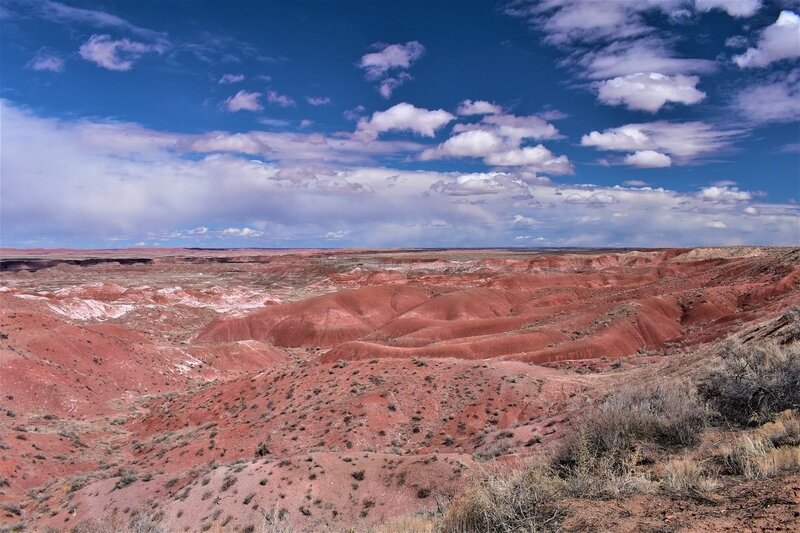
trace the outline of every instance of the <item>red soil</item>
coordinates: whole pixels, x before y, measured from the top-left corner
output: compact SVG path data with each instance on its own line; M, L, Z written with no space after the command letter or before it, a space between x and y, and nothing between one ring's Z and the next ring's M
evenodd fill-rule
M0 501L20 507L0 514L0 525L65 528L89 518L103 520L141 510L160 510L169 529L193 531L209 525L227 530L263 522L262 512L278 514L301 530L370 526L391 517L433 507L458 492L478 462L513 454L536 454L557 441L573 415L621 380L635 379L640 368L660 364L672 355L775 318L800 302L800 251L785 249L703 249L549 254L503 251L389 252L254 251L3 252L0 315Z

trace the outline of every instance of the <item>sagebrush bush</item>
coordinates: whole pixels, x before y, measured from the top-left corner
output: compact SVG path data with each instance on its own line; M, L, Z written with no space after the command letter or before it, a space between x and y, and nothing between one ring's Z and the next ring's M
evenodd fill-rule
M485 531L507 533L547 531L556 531L564 513L563 509L558 505L558 501L565 496L565 483L548 465L537 463L529 463L517 470L496 472L487 476L460 498L451 503L441 520L438 528L442 531L455 533Z
M706 424L707 411L692 385L686 382L670 382L646 386L629 386L610 395L597 407L589 412L566 440L555 458L555 465L561 476L566 480L569 494L576 497L617 497L621 495L651 491L652 483L646 473L636 469L641 459L642 442L668 447L687 446L698 442Z
M769 420L776 414L784 410L800 408L800 346L789 347L770 342L744 344L734 341L727 341L720 350L721 362L700 382L699 389L701 393L724 419L731 423L739 425L759 425Z
M675 382L646 386L630 386L609 395L599 406L588 413L566 443L559 456L559 462L564 466L577 465L588 460L601 461L603 466L617 473L624 473L630 469L630 463L638 443L645 442L666 446L688 446L698 442L706 424L707 412L704 404L699 398L693 386L685 382Z

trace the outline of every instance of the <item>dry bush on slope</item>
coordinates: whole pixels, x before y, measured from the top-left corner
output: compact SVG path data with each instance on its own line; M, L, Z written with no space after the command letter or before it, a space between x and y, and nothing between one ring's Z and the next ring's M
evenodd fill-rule
M793 347L779 345L773 342L763 342L755 344L744 344L731 340L723 344L720 355L722 360L700 383L699 390L726 421L740 425L758 425L770 420L775 414L788 409L800 409L800 344Z
M785 411L777 416L775 421L765 424L759 428L737 438L733 445L723 449L721 456L723 463L734 473L740 474L750 479L771 477L785 471L800 470L800 420L796 411Z
M452 503L445 513L439 525L441 531L452 532L489 531L507 533L547 531L557 531L560 520L564 515L564 511L557 503L565 494L565 482L546 465L530 463L520 469L512 471L502 471L488 475L464 495Z
M599 406L588 414L565 443L555 459L560 475L567 480L570 495L578 497L613 497L649 490L649 476L636 470L641 458L642 442L667 447L681 447L697 443L705 427L707 411L691 385L684 381L639 387L628 387L611 395Z
M490 531L506 532L555 531L566 513L560 501L568 497L588 498L613 497L652 490L654 484L639 466L641 442L673 447L697 443L705 426L706 410L693 388L686 382L643 387L630 387L611 395L599 406L587 414L549 466L530 462L518 470L493 472L449 506L438 528L446 532ZM693 483L699 485L699 479L692 479Z
M170 529L159 521L161 517L142 514L137 514L132 517L124 517L115 515L103 521L91 520L84 520L69 531L72 533L107 533L111 531L121 533L167 533Z

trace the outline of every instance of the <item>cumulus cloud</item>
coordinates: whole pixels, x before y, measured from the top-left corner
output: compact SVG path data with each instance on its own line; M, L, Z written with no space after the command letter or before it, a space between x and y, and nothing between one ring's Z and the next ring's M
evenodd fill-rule
M500 246L513 244L523 228L535 229L531 242L544 235L552 246L670 246L742 244L796 244L799 206L757 201L758 196L724 184L686 193L665 189L554 184L511 166L506 172L462 173L393 168L386 158L370 159L375 154L398 156L421 151L420 145L379 140L368 143L316 133L218 132L191 134L161 131L127 123L45 118L0 99L3 178L0 182L0 238L5 246L66 245L102 246L122 235L128 240L114 241L116 246L137 244L220 245L220 239L233 243L253 238L265 246L324 246L326 234L347 236L336 242L366 246Z
M308 103L313 106L322 106L327 105L331 103L331 99L328 97L315 97L309 96L305 98Z
M483 157L502 150L506 145L503 139L498 135L490 131L478 130L470 130L459 133L448 139L438 147L434 149L428 149L421 154L421 159L428 160L443 157Z
M796 69L784 74L778 74L769 78L763 82L753 84L741 90L733 99L733 109L755 124L795 122L800 119L800 69Z
M260 103L259 100L261 93L257 92L249 92L245 90L240 90L234 95L225 100L225 104L228 110L232 112L242 111L242 110L255 112L263 109L263 107Z
M242 237L255 238L263 236L264 232L260 231L247 227L240 228L230 227L222 230L221 234L224 236Z
M753 195L747 191L740 191L737 187L721 186L712 186L708 187L702 188L698 194L698 197L704 200L715 202L730 202L747 201L752 199Z
M583 204L594 206L605 206L603 205L618 203L619 201L616 196L608 192L600 191L601 192L587 193L574 193L569 195L564 198L564 203Z
M294 99L288 96L280 94L274 90L270 90L267 94L267 101L271 104L275 104L281 107L292 107L296 105Z
M380 133L392 131L409 131L427 137L434 137L437 130L456 118L453 115L441 109L431 110L416 107L404 102L396 105L384 111L374 112L370 119L362 118L358 123L355 135L358 139L369 140L377 138Z
M790 11L785 10L781 12L776 22L764 29L760 37L756 47L749 48L742 54L733 57L733 61L741 68L750 68L763 67L777 61L800 57L800 16Z
M679 74L672 76L653 72L649 73L638 73L603 81L597 84L598 98L603 103L614 105L624 105L630 109L656 112L667 103L672 102L690 105L698 103L705 98L707 94L695 88L699 82L698 76L687 76Z
M602 131L594 131L582 137L580 145L594 147L601 150L635 152L650 150L668 155L678 164L690 162L698 157L712 154L726 147L740 132L732 130L719 130L704 122L682 122L657 121L648 123L630 124ZM655 160L653 154L646 154L643 159Z
M624 160L625 164L641 168L662 168L671 166L672 161L668 155L652 150L642 150L626 156Z
M64 71L65 63L63 58L52 52L42 49L36 54L26 66L30 69L36 71L47 71L59 73Z
M108 35L98 35L94 34L80 47L79 52L82 58L108 70L121 71L128 71L132 69L134 64L146 53L156 53L161 54L166 50L166 46L161 42L149 44L125 39L114 40Z
M499 106L484 100L464 100L459 106L457 110L457 114L463 116L497 114L501 114L504 110Z
M223 75L218 82L220 84L231 84L240 82L244 80L245 76L242 74L233 74L229 73Z
M482 123L496 130L499 134L512 140L535 139L539 140L560 138L560 134L557 128L552 124L537 116L526 116L506 115L503 114L499 115L491 115L483 118Z
M529 169L534 169L541 172L555 174L567 174L572 172L573 168L567 157L562 155L557 157L548 149L541 145L519 148L505 152L501 152L489 154L485 159L486 163L495 166L523 166Z
M432 185L431 189L439 193L454 196L493 195L524 190L524 185L507 173L493 172L487 173L476 173L459 175L454 179L448 179L442 180Z
M544 41L557 47L566 53L561 63L572 67L578 76L600 81L595 85L601 102L615 104L623 104L632 109L642 109L655 112L668 102L698 103L705 95L696 89L697 81L691 74L709 73L717 68L716 62L706 59L683 57L675 50L675 41L664 28L657 28L649 22L654 11L661 11L676 22L691 15L690 4L685 0L611 1L601 0L546 0L539 2L515 2L505 11L510 15L526 19L532 26L544 33ZM696 8L701 11L717 7L726 7L724 0L709 0ZM739 12L735 7L730 7L730 12Z
M425 53L424 45L416 41L388 45L382 44L373 45L377 51L363 55L358 66L363 69L368 80L377 81L379 93L386 99L390 98L395 89L412 78L407 71L412 65L417 60Z
M567 174L573 171L572 165L566 156L556 156L543 145L521 147L522 142L528 139L551 139L560 137L558 130L551 124L537 116L520 116L499 114L485 116L479 124L457 124L453 129L454 135L436 147L427 149L419 157L424 160L457 157L481 157L487 165L524 167L533 172L546 172L556 174Z

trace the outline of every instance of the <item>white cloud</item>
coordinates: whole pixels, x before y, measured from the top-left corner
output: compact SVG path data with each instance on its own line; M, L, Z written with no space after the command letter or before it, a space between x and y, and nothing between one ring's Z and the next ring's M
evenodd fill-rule
M493 172L487 173L476 173L459 175L454 179L448 179L442 180L432 185L431 188L438 193L454 196L493 195L504 193L515 192L524 190L524 185L507 173Z
M485 158L486 163L495 166L523 166L527 168L546 173L555 174L568 174L572 172L573 168L567 157L562 155L557 157L549 150L541 145L530 147L519 148L505 152L494 153L489 155Z
M698 197L704 200L715 202L730 202L747 201L752 199L752 194L747 191L740 191L737 187L721 186L712 186L708 187L702 188L698 194Z
M671 166L672 161L668 155L652 150L642 150L626 156L624 160L625 164L641 168L662 168Z
M42 49L34 57L26 66L30 69L37 71L47 71L59 73L64 71L65 63L63 58L54 53Z
M231 84L240 82L244 80L245 76L241 74L232 74L228 73L223 75L218 82L220 84Z
M750 121L757 124L766 123L782 123L800 120L800 69L796 69L786 74L778 74L763 82L754 84L741 90L733 99L733 109Z
M394 90L412 78L407 71L417 59L424 55L425 47L417 41L410 41L406 43L388 45L382 44L375 45L377 51L364 55L358 65L364 70L367 79L379 82L378 89L380 94L386 99L390 98Z
M3 208L0 212L0 238L5 246L70 244L101 246L108 239L126 234L128 241L115 241L115 245L219 245L221 238L233 243L251 237L264 246L321 246L327 233L347 232L347 241L364 246L501 246L513 244L526 224L535 224L536 232L555 246L669 246L797 243L798 205L756 202L757 195L728 186L726 190L681 192L666 189L554 184L508 166L509 172L461 173L392 168L386 157L371 159L375 155L401 157L421 151L421 145L377 140L367 144L350 138L308 134L267 132L186 134L154 130L133 124L44 118L0 99L3 126L0 130Z
M356 107L344 111L343 115L347 120L356 121L360 119L364 114L366 108L362 105L357 105Z
M363 140L375 139L380 133L392 131L409 131L427 137L433 137L438 129L455 119L453 115L441 109L431 110L416 107L404 102L396 105L384 111L374 112L369 120L362 118L358 123L355 136Z
M689 105L698 103L704 99L706 94L696 88L700 78L693 76L687 76L679 74L672 76L653 72L649 73L638 73L603 81L598 83L598 99L604 103L614 105L624 104L630 109L655 112L670 101Z
M346 238L350 232L345 230L340 230L338 231L327 232L324 236L325 239L334 240L340 240Z
M108 70L121 71L130 71L137 60L147 53L163 53L167 47L162 43L149 44L140 42L132 41L128 39L112 40L109 35L93 35L80 47L79 52L82 58Z
M668 155L679 163L689 162L696 158L717 152L728 145L739 132L728 130L717 130L709 124L700 121L683 123L662 121L629 125L608 129L602 132L594 131L582 137L581 146L592 146L602 150L634 152L649 150L657 151Z
M719 229L727 229L728 226L723 222L718 220L714 220L706 223L705 226L710 228Z
M703 73L713 72L717 66L715 62L710 60L675 57L666 44L660 39L649 37L630 42L625 41L615 42L602 48L596 48L579 57L578 64L582 69L586 76L592 79L605 79L646 72L658 72L665 75Z
M328 97L315 97L309 96L305 99L310 105L315 106L320 106L327 105L331 103L331 99Z
M364 69L368 77L372 79L378 79L384 76L388 72L397 69L409 69L414 62L422 56L425 50L424 46L420 43L416 41L410 41L404 44L376 45L378 51L364 55L361 59L359 66Z
M536 116L494 115L490 115L483 118L482 123L488 125L496 130L501 135L515 141L519 141L525 139L535 139L539 140L560 138L560 135L556 127L540 117Z
M749 17L755 14L761 6L761 0L695 0L695 4L698 11L709 11L713 9L720 9L725 11L730 15L736 17Z
M457 114L463 116L494 114L501 114L503 111L502 107L487 101L479 100L474 101L472 100L465 100L458 106Z
M399 87L407 81L411 80L412 78L407 72L402 72L397 75L398 76L386 78L380 81L379 88L379 92L383 98L388 99L390 98L395 89Z
M253 112L262 110L263 108L259 101L261 93L257 92L249 92L245 90L240 90L234 95L225 100L225 104L228 110L232 112L235 112L244 110Z
M255 238L263 236L264 232L255 230L248 227L239 228L231 227L223 230L221 234L228 237L242 237Z
M800 57L800 16L790 11L782 11L775 23L764 29L756 47L747 49L743 54L734 56L733 61L741 68L748 68L763 67L777 61Z
M441 157L483 157L501 150L506 146L502 138L490 131L478 130L472 130L459 133L448 139L437 148L425 150L421 156L423 160L435 159Z
M281 107L291 107L295 106L295 101L290 96L282 95L277 92L273 90L269 90L267 94L267 101L272 104L275 104Z
M479 124L457 124L453 129L454 135L438 146L424 150L420 157L424 160L452 157L481 157L488 166L513 166L524 167L531 172L546 172L556 174L565 174L572 173L574 169L566 156L556 156L542 145L521 147L522 142L527 139L551 139L560 137L558 130L551 124L536 116L486 115Z
M643 187L648 186L648 183L642 180L634 179L632 180L627 180L623 182L623 186L624 185L632 187Z

